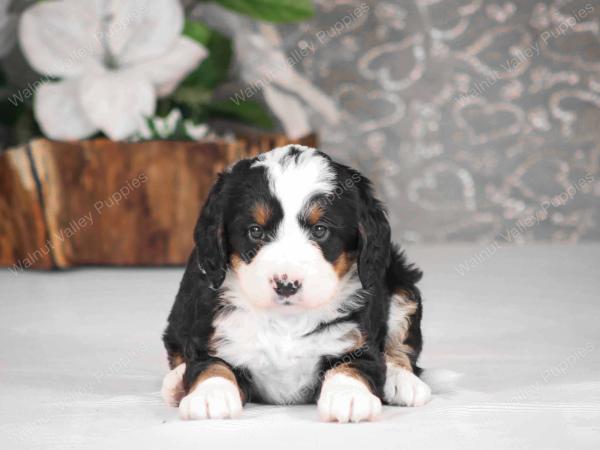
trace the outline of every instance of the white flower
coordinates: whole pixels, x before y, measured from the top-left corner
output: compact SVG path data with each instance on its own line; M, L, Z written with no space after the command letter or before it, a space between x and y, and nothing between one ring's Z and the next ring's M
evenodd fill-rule
M207 137L210 128L205 124L200 124L196 125L192 120L184 120L180 110L176 108L169 112L167 116L163 118L159 117L151 117L142 122L136 134L136 138L147 139L172 139L176 136L178 125L182 124L188 138L196 140L200 140Z
M194 122L190 120L185 120L184 125L186 132L192 139L197 140L206 139L209 131L209 128L207 124L194 124Z
M46 136L55 139L82 139L100 130L114 140L124 139L134 134L145 118L154 114L157 96L168 96L183 78L206 57L207 51L193 40L181 35L184 19L183 11L178 0L62 0L37 3L23 14L20 23L19 38L22 49L32 67L48 77L59 77L62 81L43 83L36 93L34 104L36 118Z
M182 115L179 109L174 109L163 119L159 118L155 118L153 122L156 130L160 137L167 138L172 135L175 131L178 123L182 120Z
M328 96L315 86L304 76L294 70L294 66L298 61L288 58L283 50L277 30L274 26L262 23L257 25L249 19L233 13L214 3L202 2L199 8L202 16L209 23L223 33L233 36L236 58L241 78L252 86L261 85L266 102L280 121L288 136L292 138L302 137L311 131L309 108L318 113L329 122L336 125L340 119L340 114L336 105ZM245 100L249 97L245 94L238 99Z

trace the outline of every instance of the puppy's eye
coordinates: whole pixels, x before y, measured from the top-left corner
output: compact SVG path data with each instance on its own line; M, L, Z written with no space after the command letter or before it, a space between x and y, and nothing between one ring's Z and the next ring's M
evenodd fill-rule
M318 225L314 225L311 229L311 236L316 240L320 240L320 241L324 240L328 237L329 233L329 231L327 227L323 225L317 224Z
M257 225L253 225L248 228L248 235L251 239L256 240L262 239L264 235L264 231L263 228Z

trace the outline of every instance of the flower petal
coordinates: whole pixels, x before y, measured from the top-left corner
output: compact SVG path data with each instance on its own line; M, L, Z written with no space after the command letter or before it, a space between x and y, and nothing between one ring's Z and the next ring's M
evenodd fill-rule
M273 112L281 122L288 137L292 139L296 139L305 136L311 132L311 128L308 119L308 115L304 108L298 99L291 95L279 90L271 85L267 85L263 89L264 96L267 103Z
M99 18L91 0L75 1L71 0L62 2L54 1L37 3L26 10L21 17L19 29L19 38L22 50L33 68L43 74L60 77L71 77L79 75L88 67L99 65L102 52L102 45L96 34L100 31Z
M337 124L340 119L340 113L333 100L315 86L304 76L299 73L287 62L287 58L281 47L270 42L266 37L256 33L250 33L242 34L236 31L234 40L236 48L236 54L239 60L242 78L249 83L254 83L260 80L271 80L276 85L284 90L294 93L313 109L319 113L330 123ZM272 35L279 36L274 28L270 27ZM260 65L255 63L261 61Z
M134 72L128 71L112 72L108 72L85 76L82 80L79 91L82 105L87 115L94 124L113 140L120 140L130 137L139 129L144 118L154 114L156 97L154 87L146 78Z
M184 125L185 129L188 136L195 140L200 140L206 138L209 131L208 124L202 124L196 125L190 120L185 120Z
M146 75L154 84L157 88L157 92L158 96L166 96L172 93L177 86L185 77L188 74L197 67L200 62L205 59L208 53L206 49L195 41L184 36L179 36L170 49L164 54L156 58L151 59L135 66L135 70Z
M234 36L235 53L241 78L248 83L255 84L271 83L281 90L291 92L300 98L315 111L319 113L328 121L334 125L340 121L340 113L338 107L328 96L315 86L304 76L298 73L290 63L282 45L282 40L275 26L262 23L258 31L250 19L236 15L216 4L208 2L201 5L202 18L223 33Z
M165 139L170 137L175 131L176 127L178 123L182 118L181 112L177 109L173 109L165 118L157 117L153 119L153 123L156 131L161 138Z
M313 110L319 113L330 123L336 125L340 120L340 113L334 101L318 88L314 85L304 76L292 69L288 70L290 71L285 70L277 73L274 79L274 83L286 90L294 93L304 100Z
M175 40L182 33L184 22L184 14L179 0L111 0L109 13L112 19L110 26L106 35L112 52L116 57L120 64L130 64L142 61L146 59L158 57L169 49Z
M93 134L98 129L87 118L79 101L78 90L78 81L65 80L57 82L41 84L37 89L34 101L34 111L36 119L45 135L51 139L66 140L82 139Z

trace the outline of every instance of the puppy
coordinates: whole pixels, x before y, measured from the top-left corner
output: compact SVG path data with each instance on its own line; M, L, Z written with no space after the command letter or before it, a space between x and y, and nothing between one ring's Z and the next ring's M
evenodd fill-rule
M189 260L163 337L171 370L164 379L162 394L168 404L178 406L182 419L228 418L240 415L244 402L279 404L317 403L321 418L326 421L353 422L372 420L380 413L382 402L393 405L418 406L427 403L432 391L419 377L418 359L422 346L421 325L422 309L420 293L415 285L423 274L408 262L390 239L390 227L381 203L374 198L371 183L357 171L331 160L328 156L314 149L292 144L237 163L219 176L203 207L194 232L196 246Z

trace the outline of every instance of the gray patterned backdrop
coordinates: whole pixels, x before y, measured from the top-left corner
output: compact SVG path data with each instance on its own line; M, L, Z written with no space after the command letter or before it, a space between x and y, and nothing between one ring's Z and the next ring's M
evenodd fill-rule
M600 239L600 8L599 0L569 1L565 0L496 2L477 0L419 0L407 1L319 0L317 17L309 23L279 28L290 55L309 45L316 45L315 51L300 59L296 67L334 98L343 111L342 124L320 127L323 150L365 172L376 184L381 197L387 202L397 238L405 242L477 241L481 242L566 241Z

